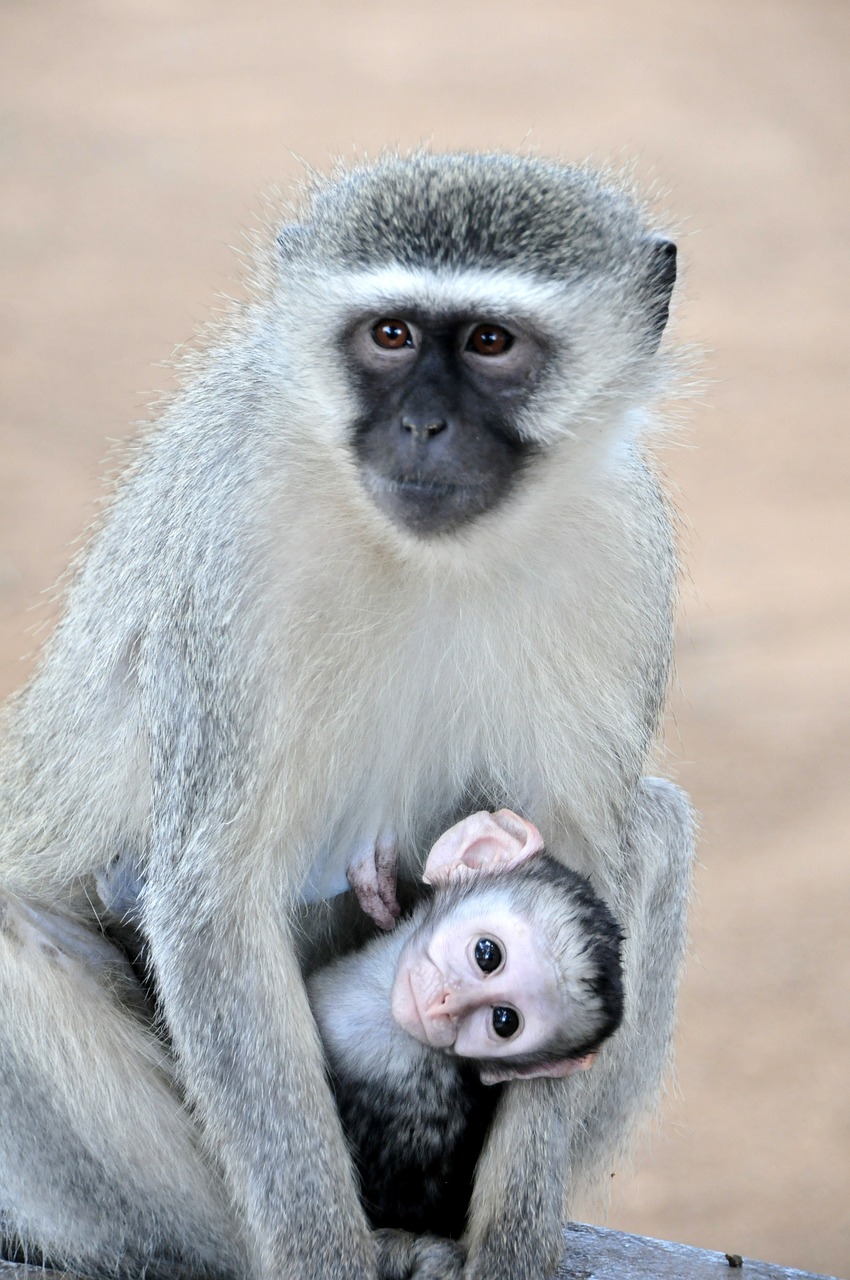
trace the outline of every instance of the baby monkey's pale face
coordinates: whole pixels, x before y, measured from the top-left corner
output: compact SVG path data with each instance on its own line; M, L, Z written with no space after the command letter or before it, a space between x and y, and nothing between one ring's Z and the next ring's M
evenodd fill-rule
M509 904L487 895L485 901L473 896L415 932L400 954L392 996L392 1014L399 1027L426 1045L469 1058L494 1059L535 1052L551 1041L564 1017L558 994L555 969L548 955L543 933Z

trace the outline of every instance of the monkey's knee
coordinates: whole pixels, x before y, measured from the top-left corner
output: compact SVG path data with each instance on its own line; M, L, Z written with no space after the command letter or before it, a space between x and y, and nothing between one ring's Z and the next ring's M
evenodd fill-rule
M19 1244L28 1257L44 1257L57 1266L92 1275L153 1271L161 1257L164 1270L185 1262L196 1275L237 1274L245 1267L230 1221L227 1199L216 1174L204 1161L194 1123L173 1085L173 1064L165 1047L119 993L124 957L100 935L58 913L3 891L0 895L0 1151L0 1236Z
M696 819L690 799L684 790L669 780L648 776L640 781L637 804L638 812L637 824L647 838L652 840L664 854L667 861L682 866L684 870L689 872L693 857L696 832Z
M82 986L95 986L136 1012L149 1012L147 997L141 983L123 951L93 927L86 925L40 903L0 889L0 931L22 964L44 964L65 973Z

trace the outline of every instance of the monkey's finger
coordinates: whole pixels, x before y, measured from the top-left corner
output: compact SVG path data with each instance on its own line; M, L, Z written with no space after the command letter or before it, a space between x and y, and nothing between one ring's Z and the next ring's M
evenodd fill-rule
M364 912L381 928L388 931L395 927L397 919L397 913L387 906L374 886L353 882L352 887L359 903Z
M397 844L393 832L382 831L375 842L366 842L350 859L346 871L348 881L355 894L362 909L382 928L388 930L392 929L400 912L396 897Z
M397 898L397 873L399 852L398 839L394 830L386 828L380 831L374 848L374 860L377 892L382 902L394 920L402 913Z

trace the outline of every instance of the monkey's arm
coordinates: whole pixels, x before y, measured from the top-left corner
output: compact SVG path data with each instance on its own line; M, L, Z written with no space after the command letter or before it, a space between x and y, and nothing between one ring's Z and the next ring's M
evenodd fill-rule
M221 882L211 887L208 873L194 874L203 861L197 841L185 851L185 865L176 868L167 886L152 879L153 895L147 921L151 954L184 1088L201 1121L205 1144L220 1164L240 1214L255 1276L310 1280L370 1280L375 1275L370 1237L358 1199L352 1167L325 1079L321 1053L294 952L285 928L260 906L262 893L247 886L244 897L230 897Z
M159 707L151 744L154 823L143 898L143 926L183 1089L202 1128L204 1144L222 1170L237 1211L255 1276L307 1280L374 1280L374 1247L358 1198L353 1169L325 1075L318 1035L310 1011L286 912L299 868L254 845L249 811L233 761L249 769L251 742L235 741L230 723L216 715L222 696L210 698L188 662L171 661L165 644L157 647Z
M518 1081L507 1088L478 1168L466 1242L469 1254L465 1280L538 1280L553 1273L562 1249L561 1231L569 1190L615 1156L638 1115L654 1098L669 1060L678 979L685 938L685 918L693 854L693 827L689 803L679 788L654 778L640 783L623 843L619 900L609 902L625 930L626 1018L621 1028L600 1053L593 1070L561 1080Z

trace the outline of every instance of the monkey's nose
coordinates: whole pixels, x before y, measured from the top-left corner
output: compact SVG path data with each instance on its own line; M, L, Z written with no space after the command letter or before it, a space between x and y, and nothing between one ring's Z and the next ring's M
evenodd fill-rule
M415 418L411 416L404 416L402 420L402 428L411 434L416 442L427 443L430 439L446 430L448 424L445 419L438 419L426 420Z
M457 978L447 978L442 993L435 1001L430 1012L437 1017L447 1019L453 1023L465 1015L475 1003L475 996L465 988L464 982Z

